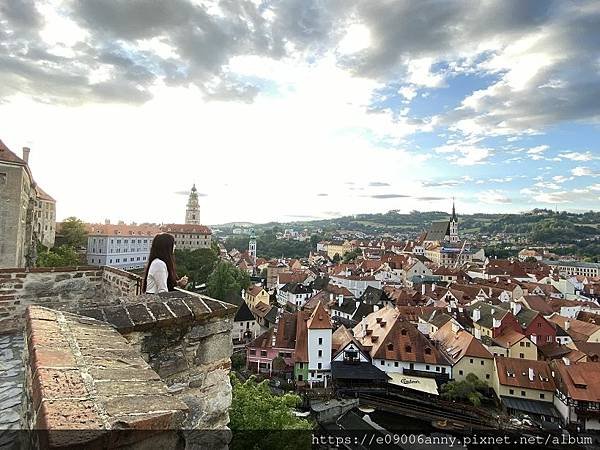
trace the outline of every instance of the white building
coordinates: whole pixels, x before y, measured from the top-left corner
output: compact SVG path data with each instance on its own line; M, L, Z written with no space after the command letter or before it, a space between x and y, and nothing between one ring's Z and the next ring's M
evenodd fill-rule
M86 258L89 265L102 266L109 266L128 270L145 268L154 236L161 232L158 227L150 225L128 225L120 224L116 225L108 224L101 225L94 224L88 226L88 237Z
M320 301L307 322L308 344L308 382L323 382L327 387L331 374L332 326L329 315L324 308Z

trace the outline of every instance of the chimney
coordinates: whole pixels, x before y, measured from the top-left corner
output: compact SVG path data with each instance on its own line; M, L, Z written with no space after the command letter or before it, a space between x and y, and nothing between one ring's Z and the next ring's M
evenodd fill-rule
M564 324L564 330L567 331L569 330L570 326L570 320L566 320Z
M436 284L434 283L432 283L432 292L434 292L436 287Z
M343 301L343 296L339 296L338 299L338 306L340 306L341 308Z
M534 381L534 372L533 368L529 368L528 371L528 376L530 381Z
M23 147L22 150L22 159L28 164L30 152L30 148L28 147Z
M426 289L426 287L424 283L423 283L421 287L421 295L425 295Z
M481 314L480 310L477 308L473 310L473 322L476 322L480 320Z

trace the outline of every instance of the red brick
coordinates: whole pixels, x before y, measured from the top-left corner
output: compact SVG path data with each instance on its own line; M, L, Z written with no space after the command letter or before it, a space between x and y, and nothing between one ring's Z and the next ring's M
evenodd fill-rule
M56 312L48 309L36 307L29 307L26 312L26 317L30 320L35 319L39 320L56 321Z
M34 408L37 410L42 400L52 400L77 397L87 397L88 393L80 374L78 370L64 369L38 368L34 373L32 387L32 393Z
M33 348L32 355L32 363L33 369L46 368L52 367L55 368L76 368L76 363L73 354L68 349L58 349L47 347L37 346Z

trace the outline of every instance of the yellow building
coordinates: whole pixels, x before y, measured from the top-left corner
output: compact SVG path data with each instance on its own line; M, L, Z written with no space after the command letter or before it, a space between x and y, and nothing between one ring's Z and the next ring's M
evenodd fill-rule
M537 346L528 338L524 335L511 329L499 336L491 340L490 344L488 346L488 350L496 356L500 356L517 359L533 360L534 361L538 359L537 350Z
M491 385L494 368L494 362L493 355L487 350L483 344L467 331L463 329L455 322L451 320L441 327L432 335L431 339L436 342L452 363L452 378L458 381L466 379L467 375L471 373L475 375L481 380Z
M269 294L262 286L258 285L254 285L249 288L245 293L245 300L249 307L253 308L259 303L264 303L269 306L269 298L270 298Z
M534 361L519 359L499 357L495 357L493 387L497 395L505 406L514 405L515 402L511 402L510 399L527 400L552 404L555 389L556 389L552 372L549 362L545 361ZM549 411L553 408L548 408Z

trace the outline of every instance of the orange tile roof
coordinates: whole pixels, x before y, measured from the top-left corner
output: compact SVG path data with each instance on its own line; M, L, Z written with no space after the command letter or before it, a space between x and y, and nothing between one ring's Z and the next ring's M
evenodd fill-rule
M557 387L570 398L579 401L592 402L596 403L600 402L600 363L596 362L583 362L567 366L561 361L556 361L555 366L557 370Z
M208 235L212 234L212 230L208 227L204 225L186 224L165 224L160 227L162 231L170 233L193 234L203 234Z
M330 317L323 305L322 302L319 302L307 323L307 329L333 329L331 322Z
M493 339L494 342L500 346L505 348L509 348L519 342L526 337L526 336L519 332L512 329L507 329L503 334Z
M308 342L307 325L307 321L309 317L307 313L303 311L297 311L296 330L296 341L295 362L308 362Z
M590 338L590 336L600 330L600 325L569 318L555 314L547 319L556 324L566 331L573 339L573 340L586 341ZM565 329L567 321L569 324L567 329Z

